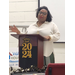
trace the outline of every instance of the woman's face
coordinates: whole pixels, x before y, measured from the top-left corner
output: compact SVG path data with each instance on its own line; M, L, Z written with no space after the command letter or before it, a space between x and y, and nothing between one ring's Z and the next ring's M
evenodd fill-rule
M41 9L38 14L38 21L43 22L45 22L47 17L47 13L48 15L47 10L43 9Z

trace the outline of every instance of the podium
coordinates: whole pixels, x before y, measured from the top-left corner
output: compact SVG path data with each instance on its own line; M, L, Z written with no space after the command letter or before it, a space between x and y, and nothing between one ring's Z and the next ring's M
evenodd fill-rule
M28 68L32 65L41 69L43 66L43 41L47 40L46 39L40 35L38 34L11 34L11 35L19 40L19 67L24 68L22 69Z

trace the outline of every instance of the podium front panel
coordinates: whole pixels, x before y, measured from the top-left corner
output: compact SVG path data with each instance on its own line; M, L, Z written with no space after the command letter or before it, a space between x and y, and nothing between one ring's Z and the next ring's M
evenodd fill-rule
M23 35L19 36L19 65L20 67L25 69L26 68L30 68L31 65L36 66L37 66L37 55L38 57L37 52L37 47L38 43L36 41L38 40L36 36L21 36Z
M32 65L36 66L41 69L43 66L43 41L49 41L40 35L38 34L11 34L12 36L18 39L19 39L19 67L24 68L28 68Z

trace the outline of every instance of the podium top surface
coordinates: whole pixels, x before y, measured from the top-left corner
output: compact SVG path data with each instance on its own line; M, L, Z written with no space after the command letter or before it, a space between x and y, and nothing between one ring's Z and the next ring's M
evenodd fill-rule
M19 36L35 36L42 40L43 41L49 41L42 36L38 34L11 34L11 36L16 37L14 38L19 39Z

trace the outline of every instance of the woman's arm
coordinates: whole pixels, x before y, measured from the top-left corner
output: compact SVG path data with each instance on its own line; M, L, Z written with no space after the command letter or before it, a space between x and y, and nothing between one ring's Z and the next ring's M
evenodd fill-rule
M58 40L59 40L60 36L60 33L56 25L56 24L53 23L53 34L51 34L48 36L44 36L44 38L50 41L54 42Z
M51 35L49 35L51 39L49 40L53 42L54 42L60 39L60 33L58 28L55 23L54 25L53 23L53 34Z
M17 32L15 33L20 34L20 32L14 24L13 26L9 26L10 33L11 32Z

